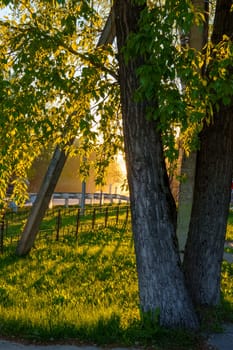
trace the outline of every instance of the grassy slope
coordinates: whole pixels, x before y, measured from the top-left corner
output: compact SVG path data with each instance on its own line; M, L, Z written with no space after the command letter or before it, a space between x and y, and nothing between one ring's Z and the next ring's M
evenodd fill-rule
M131 232L114 228L110 228L92 232L81 232L77 243L74 238L64 238L57 242L46 239L39 239L30 255L24 258L19 258L14 255L14 247L5 248L4 252L0 257L0 334L4 336L12 335L30 339L55 340L75 338L80 341L97 343L140 344L162 344L168 334L157 327L143 326L139 323L138 294L135 260ZM223 308L217 313L229 321L233 321L233 266L224 262L222 276L222 289L224 297ZM193 341L193 337L178 332L169 333L169 337L174 344L189 344L189 349L196 347L190 345ZM232 239L233 225L233 214L229 217L228 239ZM165 342L169 344L169 339Z

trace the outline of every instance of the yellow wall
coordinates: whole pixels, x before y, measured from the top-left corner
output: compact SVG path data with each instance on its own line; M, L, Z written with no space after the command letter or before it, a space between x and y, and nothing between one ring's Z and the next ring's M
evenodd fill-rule
M73 157L68 159L65 165L60 178L56 187L55 192L81 192L82 183L79 174L79 166L80 164L79 157ZM120 162L114 161L110 166L107 172L106 179L106 185L102 187L102 192L113 193L117 192L119 194L124 192L121 188L125 178L125 170L121 170L122 164L122 159ZM29 192L38 192L41 183L45 174L50 161L49 157L45 156L36 160L32 169L31 174L29 178L30 184L29 188ZM89 177L86 182L86 192L93 193L101 190L101 188L95 185L94 171L92 170Z

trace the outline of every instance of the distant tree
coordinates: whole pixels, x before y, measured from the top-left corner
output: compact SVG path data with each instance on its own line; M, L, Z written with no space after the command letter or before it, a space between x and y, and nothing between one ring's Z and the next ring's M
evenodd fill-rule
M8 27L15 33L11 36L6 33L4 40L9 39L9 44L17 53L17 64L13 63L11 68L16 72L21 84L27 89L29 81L34 99L32 109L43 110L44 116L42 127L35 122L31 127L42 132L44 144L57 145L51 161L17 247L17 254L22 255L28 253L33 245L40 224L55 188L69 153L77 152L77 147L73 147L74 140L78 138L78 152L82 161L80 167L83 177L87 176L90 166L91 155L95 151L98 170L96 182L101 183L105 169L109 164L110 160L122 143L121 130L118 109L118 89L115 85L116 74L114 68L114 57L110 62L109 57L113 52L108 42L108 35L102 39L99 24L101 18L91 4L85 3L75 6L70 2L59 4L48 4L44 5L42 0L19 5L20 11L19 22L17 28L12 21L2 23L3 28ZM97 45L95 45L97 36L100 36ZM18 38L17 44L14 40L14 35ZM27 60L27 69L24 68Z
M0 21L1 36L0 41L0 56L1 74L0 78L2 90L1 99L1 121L5 131L0 135L1 153L1 162L0 170L1 186L0 200L4 204L5 192L9 181L14 171L14 199L22 203L25 198L26 190L22 180L27 178L27 174L35 158L39 156L42 150L49 146L57 146L67 154L74 151L71 140L79 138L79 153L81 158L85 157L85 165L88 166L89 154L98 149L104 156L102 158L101 171L121 143L122 139L119 125L120 115L114 112L119 109L119 90L116 81L116 63L111 45L105 44L100 42L101 46L96 46L106 19L105 1L100 1L98 7L92 8L92 2L86 1L75 4L71 1L53 1L49 2L39 1L0 1L1 8L8 4L12 9L12 15Z

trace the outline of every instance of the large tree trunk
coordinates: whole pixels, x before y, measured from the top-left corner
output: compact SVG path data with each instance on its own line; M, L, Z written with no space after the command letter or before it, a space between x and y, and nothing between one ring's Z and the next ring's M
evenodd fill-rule
M137 31L137 22L143 7L135 5L129 0L115 0L116 33L118 42L120 83L122 102L123 125L128 178L131 204L133 230L139 283L140 305L143 313L149 313L153 318L159 310L159 320L161 325L171 327L198 328L198 322L185 286L175 234L176 211L174 201L169 188L168 177L166 171L160 134L156 129L156 122L145 120L146 105L145 101L135 102L134 93L138 85L136 70L143 62L139 57L132 59L126 64L122 52L122 48L125 44L129 33Z
M220 299L220 273L223 254L227 220L229 209L231 181L232 177L232 167L233 147L232 143L233 127L233 120L232 109L225 109L221 108L221 113L216 117L213 125L206 127L200 135L201 149L198 153L197 160L197 167L194 196L194 200L189 233L184 260L184 268L187 282L193 301L198 305L215 305L219 303Z
M187 284L192 298L195 304L200 306L203 305L211 306L219 304L220 298L220 279L221 265L224 249L224 244L229 206L231 185L233 166L233 104L227 108L220 104L220 111L214 115L214 123L209 126L205 126L200 136L200 149L197 156L197 167L195 184L194 199L190 227L184 260L184 268ZM212 37L215 44L221 39L224 33L232 37L233 33L233 12L230 12L231 2L227 0L219 0L217 3L213 35Z

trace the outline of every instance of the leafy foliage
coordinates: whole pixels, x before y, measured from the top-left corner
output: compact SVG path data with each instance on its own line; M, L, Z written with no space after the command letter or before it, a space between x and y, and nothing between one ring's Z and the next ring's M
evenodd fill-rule
M98 0L93 7L93 1L78 1L66 0L58 1L28 0L22 1L0 1L1 8L10 5L12 15L0 21L1 38L0 43L1 130L5 130L0 135L0 198L4 199L9 182L14 181L14 197L22 202L26 187L25 180L33 160L41 153L40 149L57 145L72 153L76 152L71 145L73 140L77 137L79 146L78 151L84 161L81 167L82 176L87 176L90 165L90 154L95 150L98 155L96 164L97 184L102 182L104 171L111 158L122 145L121 116L119 108L119 87L117 81L117 63L114 45L96 47L105 19L105 8L109 9L109 2ZM198 135L204 123L212 123L213 112L221 103L228 105L232 99L232 42L226 35L219 44L209 43L199 52L187 44L181 45L180 37L187 37L193 25L201 27L206 15L195 8L191 1L168 0L159 2L149 0L142 14L137 33L131 33L124 52L127 61L139 56L143 62L137 72L139 80L138 88L135 94L135 99L144 99L148 105L147 117L156 120L163 136L165 154L170 160L174 160L178 153L175 144L178 128L187 152L198 147ZM144 6L146 1L137 1Z
M228 106L232 100L232 71L231 67L232 57L232 43L230 38L225 35L219 43L214 44L210 41L199 51L189 45L188 40L185 44L181 44L181 37L188 37L192 26L201 28L205 20L205 13L198 10L194 6L191 1L178 1L171 0L163 2L149 1L150 6L145 8L142 14L137 33L131 33L125 53L126 62L139 55L143 63L138 70L139 85L134 98L147 101L148 105L147 117L156 120L163 135L165 153L171 161L177 156L175 144L176 128L179 127L184 147L187 152L198 147L198 136L204 123L211 123L213 119L213 111L218 109L220 102Z
M77 137L79 145L79 152L85 159L85 165L88 164L89 156L94 150L101 154L98 166L101 174L118 147L122 145L120 115L114 111L118 108L118 87L115 83L116 73L116 64L111 46L101 47L95 47L104 20L88 1L77 2L69 1L60 2L32 1L18 2L12 2L13 12L9 18L0 21L1 39L0 43L1 51L1 85L3 92L1 96L1 121L3 130L7 130L6 135L0 135L3 139L1 143L1 199L5 198L5 194L8 183L14 178L15 189L13 196L17 198L17 194L23 193L22 180L27 178L27 173L33 161L40 154L41 149L53 145L57 145L71 153L75 150L71 145L72 141Z

